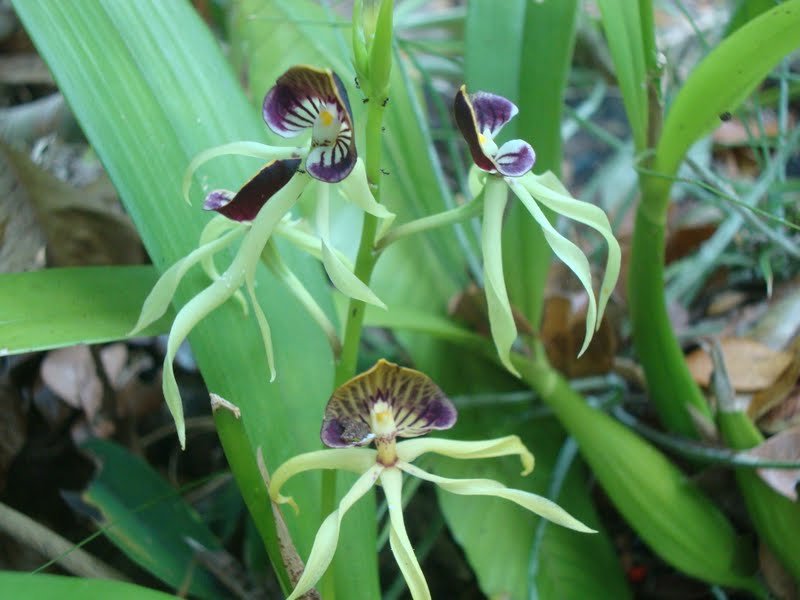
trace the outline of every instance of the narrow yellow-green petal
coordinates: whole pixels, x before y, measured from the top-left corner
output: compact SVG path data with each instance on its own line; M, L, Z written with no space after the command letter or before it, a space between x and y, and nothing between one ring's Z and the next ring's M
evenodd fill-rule
M320 579L328 567L334 555L338 540L341 523L344 516L354 503L371 489L385 467L373 463L372 467L367 470L355 483L342 499L337 509L324 520L316 536L308 559L304 571L295 588L287 600L296 600L312 588Z
M548 171L540 176L530 173L521 178L521 182L534 198L552 210L566 217L584 224L594 229L603 236L608 246L608 250L605 270L598 298L598 310L597 327L598 329L609 299L617 282L621 266L621 251L619 243L614 236L607 216L600 207L578 200L570 196L569 192L554 173Z
M174 419L181 447L185 448L185 428L181 398L175 378L172 363L181 344L196 325L211 312L227 300L233 293L223 280L218 280L194 297L180 309L174 321L168 337L167 349L164 361L162 387L166 403Z
M533 471L535 458L516 435L511 435L500 438L477 441L464 441L439 438L418 438L404 441L397 443L397 455L400 460L406 462L412 462L421 455L430 452L458 459L475 459L490 458L511 455L519 455L523 468L522 475L527 475Z
M549 499L526 491L509 488L496 481L487 479L450 479L430 474L415 466L405 463L398 463L397 467L413 476L434 483L449 492L461 495L471 495L494 496L509 500L559 525L578 531L586 533L596 533L592 529L586 526Z
M502 178L488 176L484 191L484 210L481 239L484 271L484 282L491 332L501 362L510 372L519 377L519 373L512 364L510 356L512 346L517 336L517 331L505 285L502 254L502 224L504 211L507 201L507 187Z
M245 224L234 221L222 215L217 215L206 225L201 233L199 242L200 247L218 237L225 232L234 229L239 229L243 234L247 229L250 224ZM216 266L213 253L204 256L200 263L203 270L212 282L220 278L221 276ZM240 290L236 290L233 296L235 301L239 304L245 317L249 314L249 308L246 300Z
M243 231L230 231L229 233L219 238L202 245L183 258L178 261L163 273L148 295L143 305L138 321L129 334L134 335L164 315L169 307L180 281L191 267L231 244Z
M264 346L268 366L270 373L270 382L274 381L276 377L276 373L271 332L266 316L259 302L255 292L255 281L256 265L253 266L247 270L245 277L245 283L247 294L252 305Z
M512 178L505 179L512 190L523 203L536 221L540 225L548 243L558 257L577 277L587 292L588 298L588 306L586 320L586 332L584 342L578 356L582 355L588 347L597 325L597 304L592 285L590 266L587 258L578 246L560 234L550 223L534 199L525 187Z
M279 236L285 239L304 252L322 262L322 242L320 237L302 230L297 221L283 221L275 227L274 234ZM354 266L351 260L343 253L335 248L331 248L338 259L348 270L352 271Z
M430 600L431 596L423 573L416 557L405 528L402 510L402 472L395 468L388 468L381 474L380 479L383 486L390 518L390 546L408 587L413 600Z
M317 203L317 219L318 229L320 233L323 264L328 275L336 288L348 297L386 309L386 305L376 296L372 290L341 262L335 252L330 247L330 184L322 182L315 182Z
M344 448L342 449L327 449L310 452L294 456L279 466L272 475L269 488L270 497L277 503L289 503L296 507L290 497L281 496L280 490L288 480L296 475L310 470L321 469L338 469L362 474L376 464L377 453L374 449L362 448Z
M282 258L271 240L262 253L262 258L270 269L284 284L292 293L295 298L306 310L312 318L320 327L325 334L335 358L341 354L341 341L335 327L326 314L300 280L294 274Z
M470 168L468 175L468 188L472 197L476 198L483 189L489 174L474 165Z
M220 156L233 155L247 156L261 159L267 162L292 158L301 158L308 152L308 148L272 146L257 142L243 141L238 141L210 148L200 153L193 158L186 170L182 184L182 194L185 201L191 205L189 194L193 177L198 168L207 162Z
M383 227L388 227L394 219L396 215L388 210L385 206L375 201L370 189L363 160L359 157L353 170L345 179L338 183L339 187L344 194L346 198L355 204L364 211L377 217L388 221L383 224Z

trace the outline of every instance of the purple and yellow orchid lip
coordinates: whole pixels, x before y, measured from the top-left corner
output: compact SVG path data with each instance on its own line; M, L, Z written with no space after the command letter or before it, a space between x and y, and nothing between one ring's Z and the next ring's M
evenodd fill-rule
M535 162L535 153L531 145L522 140L511 140L498 148L493 139L505 125L519 112L515 104L500 96L486 92L466 93L466 87L462 85L455 97L454 108L456 122L469 147L475 164L484 171L509 177L519 177L531 170Z
M311 150L306 159L306 169L314 178L331 183L341 181L353 170L357 156L354 140L352 115L346 91L339 77L330 70L301 65L291 68L278 78L275 85L266 95L263 105L263 117L270 129L282 137L291 138L310 128L312 132Z
M433 430L444 430L453 426L457 418L456 408L439 387L428 377L419 371L402 367L381 359L373 368L349 381L334 392L326 407L321 433L322 442L329 447L340 448L367 445L374 439L377 445L393 442L396 437L408 438L421 436Z
M299 168L301 160L297 159L275 160L266 165L241 188L238 192L234 193L227 190L214 190L207 195L203 205L204 210L213 210L232 220L239 222L248 222L253 220L264 205L274 194L286 185Z

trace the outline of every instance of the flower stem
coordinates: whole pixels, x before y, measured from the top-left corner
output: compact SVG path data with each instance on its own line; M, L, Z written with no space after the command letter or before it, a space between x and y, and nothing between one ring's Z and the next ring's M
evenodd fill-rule
M387 234L380 238L375 246L375 251L380 252L393 243L408 236L428 230L458 223L479 215L482 208L483 200L482 194L468 202L456 208L418 219L409 222L391 229Z
M351 299L349 303L344 331L342 355L337 365L334 382L337 387L355 375L359 345L365 310L365 302ZM384 108L380 101L373 98L369 104L366 131L367 152L365 157L367 177L376 202L380 202L380 188L381 132ZM361 237L357 254L354 273L360 280L368 284L377 258L374 248L378 222L378 218L365 212Z
M348 306L340 359L336 365L334 387L340 386L355 375L365 310L365 302L351 298ZM381 135L384 107L382 99L371 98L367 113L366 136L366 172L375 201L380 202L380 187ZM378 218L368 213L364 213L361 237L354 269L355 276L368 285L378 256L374 251L374 246L378 223ZM321 510L323 519L335 509L337 470L328 470L323 473L321 495ZM332 567L321 581L321 595L324 600L335 600L335 587Z

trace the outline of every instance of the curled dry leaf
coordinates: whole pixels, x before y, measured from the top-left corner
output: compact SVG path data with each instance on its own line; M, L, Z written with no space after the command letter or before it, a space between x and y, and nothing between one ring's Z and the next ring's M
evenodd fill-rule
M65 402L74 408L83 411L95 432L109 434L113 431L113 425L109 422L109 414L102 414L104 391L103 381L97 371L94 359L88 346L82 345L59 349L49 352L42 363L41 374L43 381ZM127 359L127 350L124 344L113 344L101 349L100 355L105 371L105 375L112 386L119 378Z
M46 241L47 263L51 266L106 265L119 264L137 264L143 261L144 256L138 234L127 216L108 206L109 187L102 181L80 189L73 187L38 167L25 155L5 145L0 143L0 176L5 172L5 189L15 189L18 196L17 203L28 202L34 216L36 227L29 226L26 235L36 235ZM5 253L10 240L3 239L3 246L0 250L0 257Z
M746 338L729 337L720 340L725 366L735 392L755 392L766 389L773 385L790 365L793 359L792 352L777 351L757 341ZM713 367L711 358L701 347L686 356L686 360L690 371L696 382L706 388L709 384Z
M548 358L553 366L569 377L584 377L606 373L613 369L617 346L617 338L615 330L607 314L603 319L591 343L584 354L578 358L585 331L586 297L582 293L569 296L561 295L550 295L545 300L540 337L546 350Z
M744 454L764 460L783 461L795 461L800 462L800 425L774 435L758 446L749 450ZM777 492L794 501L798 500L796 488L800 480L800 469L774 469L764 468L757 471L760 477Z

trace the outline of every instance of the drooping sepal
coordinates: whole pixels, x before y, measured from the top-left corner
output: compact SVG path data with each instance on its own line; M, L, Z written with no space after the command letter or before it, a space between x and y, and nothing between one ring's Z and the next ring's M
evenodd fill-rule
M225 190L215 190L208 194L203 205L204 210L213 210L235 221L242 222L248 222L253 220L264 205L274 194L286 185L299 168L301 160L297 159L275 160L264 167L235 193Z
M441 430L451 428L457 418L456 408L437 385L426 375L413 369L405 368L381 359L374 367L350 380L336 390L327 404L320 437L324 444L330 447L348 447L368 444L377 435L390 435L394 437L417 437L434 430ZM393 420L391 432L375 431L373 418L375 405L387 406Z

